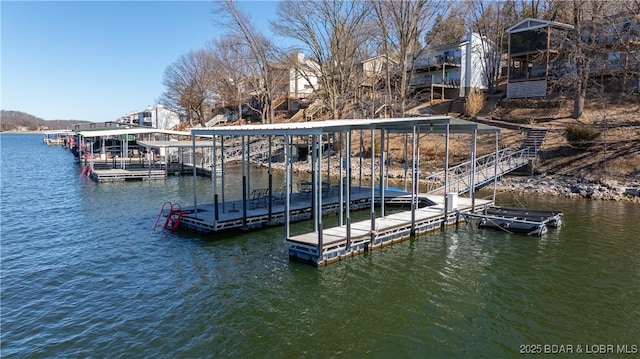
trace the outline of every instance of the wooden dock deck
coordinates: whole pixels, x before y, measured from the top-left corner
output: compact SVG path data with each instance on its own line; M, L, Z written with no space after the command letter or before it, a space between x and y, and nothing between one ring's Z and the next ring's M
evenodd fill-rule
M371 220L360 221L351 224L349 234L346 225L323 229L319 232L313 232L292 236L286 239L290 259L322 266L359 254L367 250L375 249L390 244L407 239L413 234L420 234L440 228L443 224L448 225L456 223L461 219L460 213L472 211L471 199L465 198L458 198L458 210L449 212L445 214L443 201L441 197L434 196L429 198L435 204L422 208L415 209L415 219L411 211L399 212L375 219L373 229ZM493 204L491 200L475 200L475 209L483 209Z

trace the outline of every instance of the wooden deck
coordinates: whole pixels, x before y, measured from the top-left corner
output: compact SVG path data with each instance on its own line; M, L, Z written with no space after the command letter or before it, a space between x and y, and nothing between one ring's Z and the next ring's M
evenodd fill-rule
M292 236L286 239L290 259L309 263L319 266L326 265L363 252L407 239L413 234L419 234L434 230L442 226L457 223L461 218L459 214L473 210L471 200L467 198L458 198L458 211L448 212L445 217L443 198L438 196L429 197L433 205L415 210L415 220L412 220L412 211L399 212L375 219L373 226L371 220L360 221L351 224L349 234L346 225L323 229L321 233L313 232ZM488 200L475 200L475 209L483 209L494 203Z

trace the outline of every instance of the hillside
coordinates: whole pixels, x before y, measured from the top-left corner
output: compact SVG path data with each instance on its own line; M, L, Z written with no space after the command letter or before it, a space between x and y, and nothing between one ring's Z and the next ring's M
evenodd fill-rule
M19 111L14 111L2 110L0 117L0 132L17 132L38 131L47 130L72 129L74 125L82 123L89 123L89 121L65 120L47 120Z
M609 178L629 180L640 180L640 94L628 95L614 94L609 96L600 96L587 99L583 116L578 120L571 118L573 103L571 99L561 99L554 102L557 106L539 109L533 101L529 107L524 104L518 106L499 106L487 116L496 121L497 126L501 123L515 123L528 127L548 129L547 135L542 147L536 169L540 174L579 177L595 180ZM591 147L583 149L573 148L565 138L566 128L571 125L587 125L600 134ZM506 131L501 137L510 132Z

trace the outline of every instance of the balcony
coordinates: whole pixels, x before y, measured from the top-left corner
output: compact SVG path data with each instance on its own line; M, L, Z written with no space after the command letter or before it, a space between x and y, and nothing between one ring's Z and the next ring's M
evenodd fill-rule
M415 69L418 70L435 67L439 68L445 65L450 66L461 66L461 57L458 57L451 55L446 56L442 55L436 55L433 56L418 57L415 62Z
M440 75L426 74L418 74L420 75L413 76L410 81L410 86L415 87L428 87L432 86L439 87L455 88L459 88L461 83L460 79L456 78L444 78Z

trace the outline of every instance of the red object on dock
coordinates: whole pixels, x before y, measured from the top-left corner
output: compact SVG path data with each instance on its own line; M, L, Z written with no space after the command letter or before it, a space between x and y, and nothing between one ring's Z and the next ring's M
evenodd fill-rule
M168 205L169 210L162 228L172 231L175 231L179 226L181 220L184 213L189 213L189 211L182 211L180 204L166 201L163 204L156 221L154 227L154 231L157 226L161 216L163 215Z

